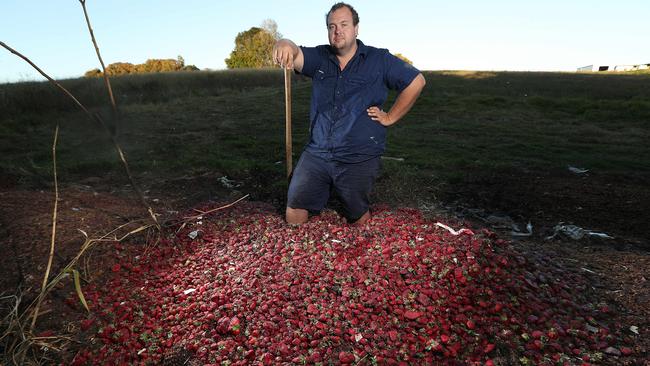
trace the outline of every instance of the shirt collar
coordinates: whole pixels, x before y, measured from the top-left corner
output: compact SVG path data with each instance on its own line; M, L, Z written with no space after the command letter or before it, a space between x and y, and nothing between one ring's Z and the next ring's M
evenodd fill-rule
M367 54L368 48L361 40L357 39L357 46L358 46L356 54L366 56Z
M367 54L368 50L368 48L361 40L357 39L356 41L357 45L357 49L355 52L355 54L352 59L356 58L358 55L362 55L365 58ZM331 46L328 45L329 58L333 61L338 64L338 60L336 56L332 50Z

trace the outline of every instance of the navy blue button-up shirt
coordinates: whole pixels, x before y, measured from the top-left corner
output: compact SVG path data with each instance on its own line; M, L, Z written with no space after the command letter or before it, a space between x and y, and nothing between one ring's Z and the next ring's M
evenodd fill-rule
M309 152L325 159L349 163L361 162L381 155L385 151L386 127L368 117L366 109L372 106L382 107L387 97L389 88L402 92L421 71L389 53L387 49L380 49L365 45L358 39L356 53L343 70L340 70L339 61L328 44L315 47L301 47L304 57L304 65L301 73L312 78L312 94L310 110L310 140L305 149Z

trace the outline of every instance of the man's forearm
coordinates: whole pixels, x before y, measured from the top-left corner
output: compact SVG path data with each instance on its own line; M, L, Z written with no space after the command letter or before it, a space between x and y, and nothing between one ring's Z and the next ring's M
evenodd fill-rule
M422 74L418 74L414 80L398 95L395 102L388 113L389 121L388 125L392 125L401 119L412 107L419 96L426 83L426 82Z

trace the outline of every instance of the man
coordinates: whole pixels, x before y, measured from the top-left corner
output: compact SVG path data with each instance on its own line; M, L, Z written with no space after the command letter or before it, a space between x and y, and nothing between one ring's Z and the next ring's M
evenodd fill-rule
M315 47L299 47L289 39L281 39L274 45L273 54L275 62L312 78L313 84L310 112L310 139L296 166L289 186L286 219L289 224L300 224L306 222L310 212L319 212L326 206L332 188L337 193L343 204L343 214L349 223L363 224L370 218L369 205L369 196L380 168L380 159L385 149L386 128L400 120L412 107L425 84L425 79L419 71L385 50L367 46L357 39L359 17L353 7L344 3L336 3L326 15L329 44ZM389 111L383 111L382 106L387 97L389 88L399 91L397 99Z

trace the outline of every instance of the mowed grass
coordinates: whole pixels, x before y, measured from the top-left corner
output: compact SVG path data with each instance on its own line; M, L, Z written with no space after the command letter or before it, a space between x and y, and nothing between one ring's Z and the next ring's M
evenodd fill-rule
M610 175L649 177L650 173L650 150L647 143L650 133L650 74L599 74L499 72L426 72L427 86L410 114L390 129L386 156L404 160L385 160L383 173L378 183L379 200L396 201L405 194L413 196L435 194L435 186L461 181L467 173L522 172L557 170L571 165ZM214 172L242 181L253 178L265 186L261 199L281 195L286 187L284 160L284 93L282 72L278 70L249 70L145 75L114 78L113 83L121 113L118 139L136 176L155 181ZM57 153L59 177L63 182L74 182L89 177L122 177L120 164L106 132L46 83L0 84L0 169L26 185L45 185L51 181L51 145L55 124L61 129ZM307 79L294 78L293 91L294 164L308 137L308 114L311 85ZM95 112L108 117L110 112L101 80L76 79L63 81L65 85Z

